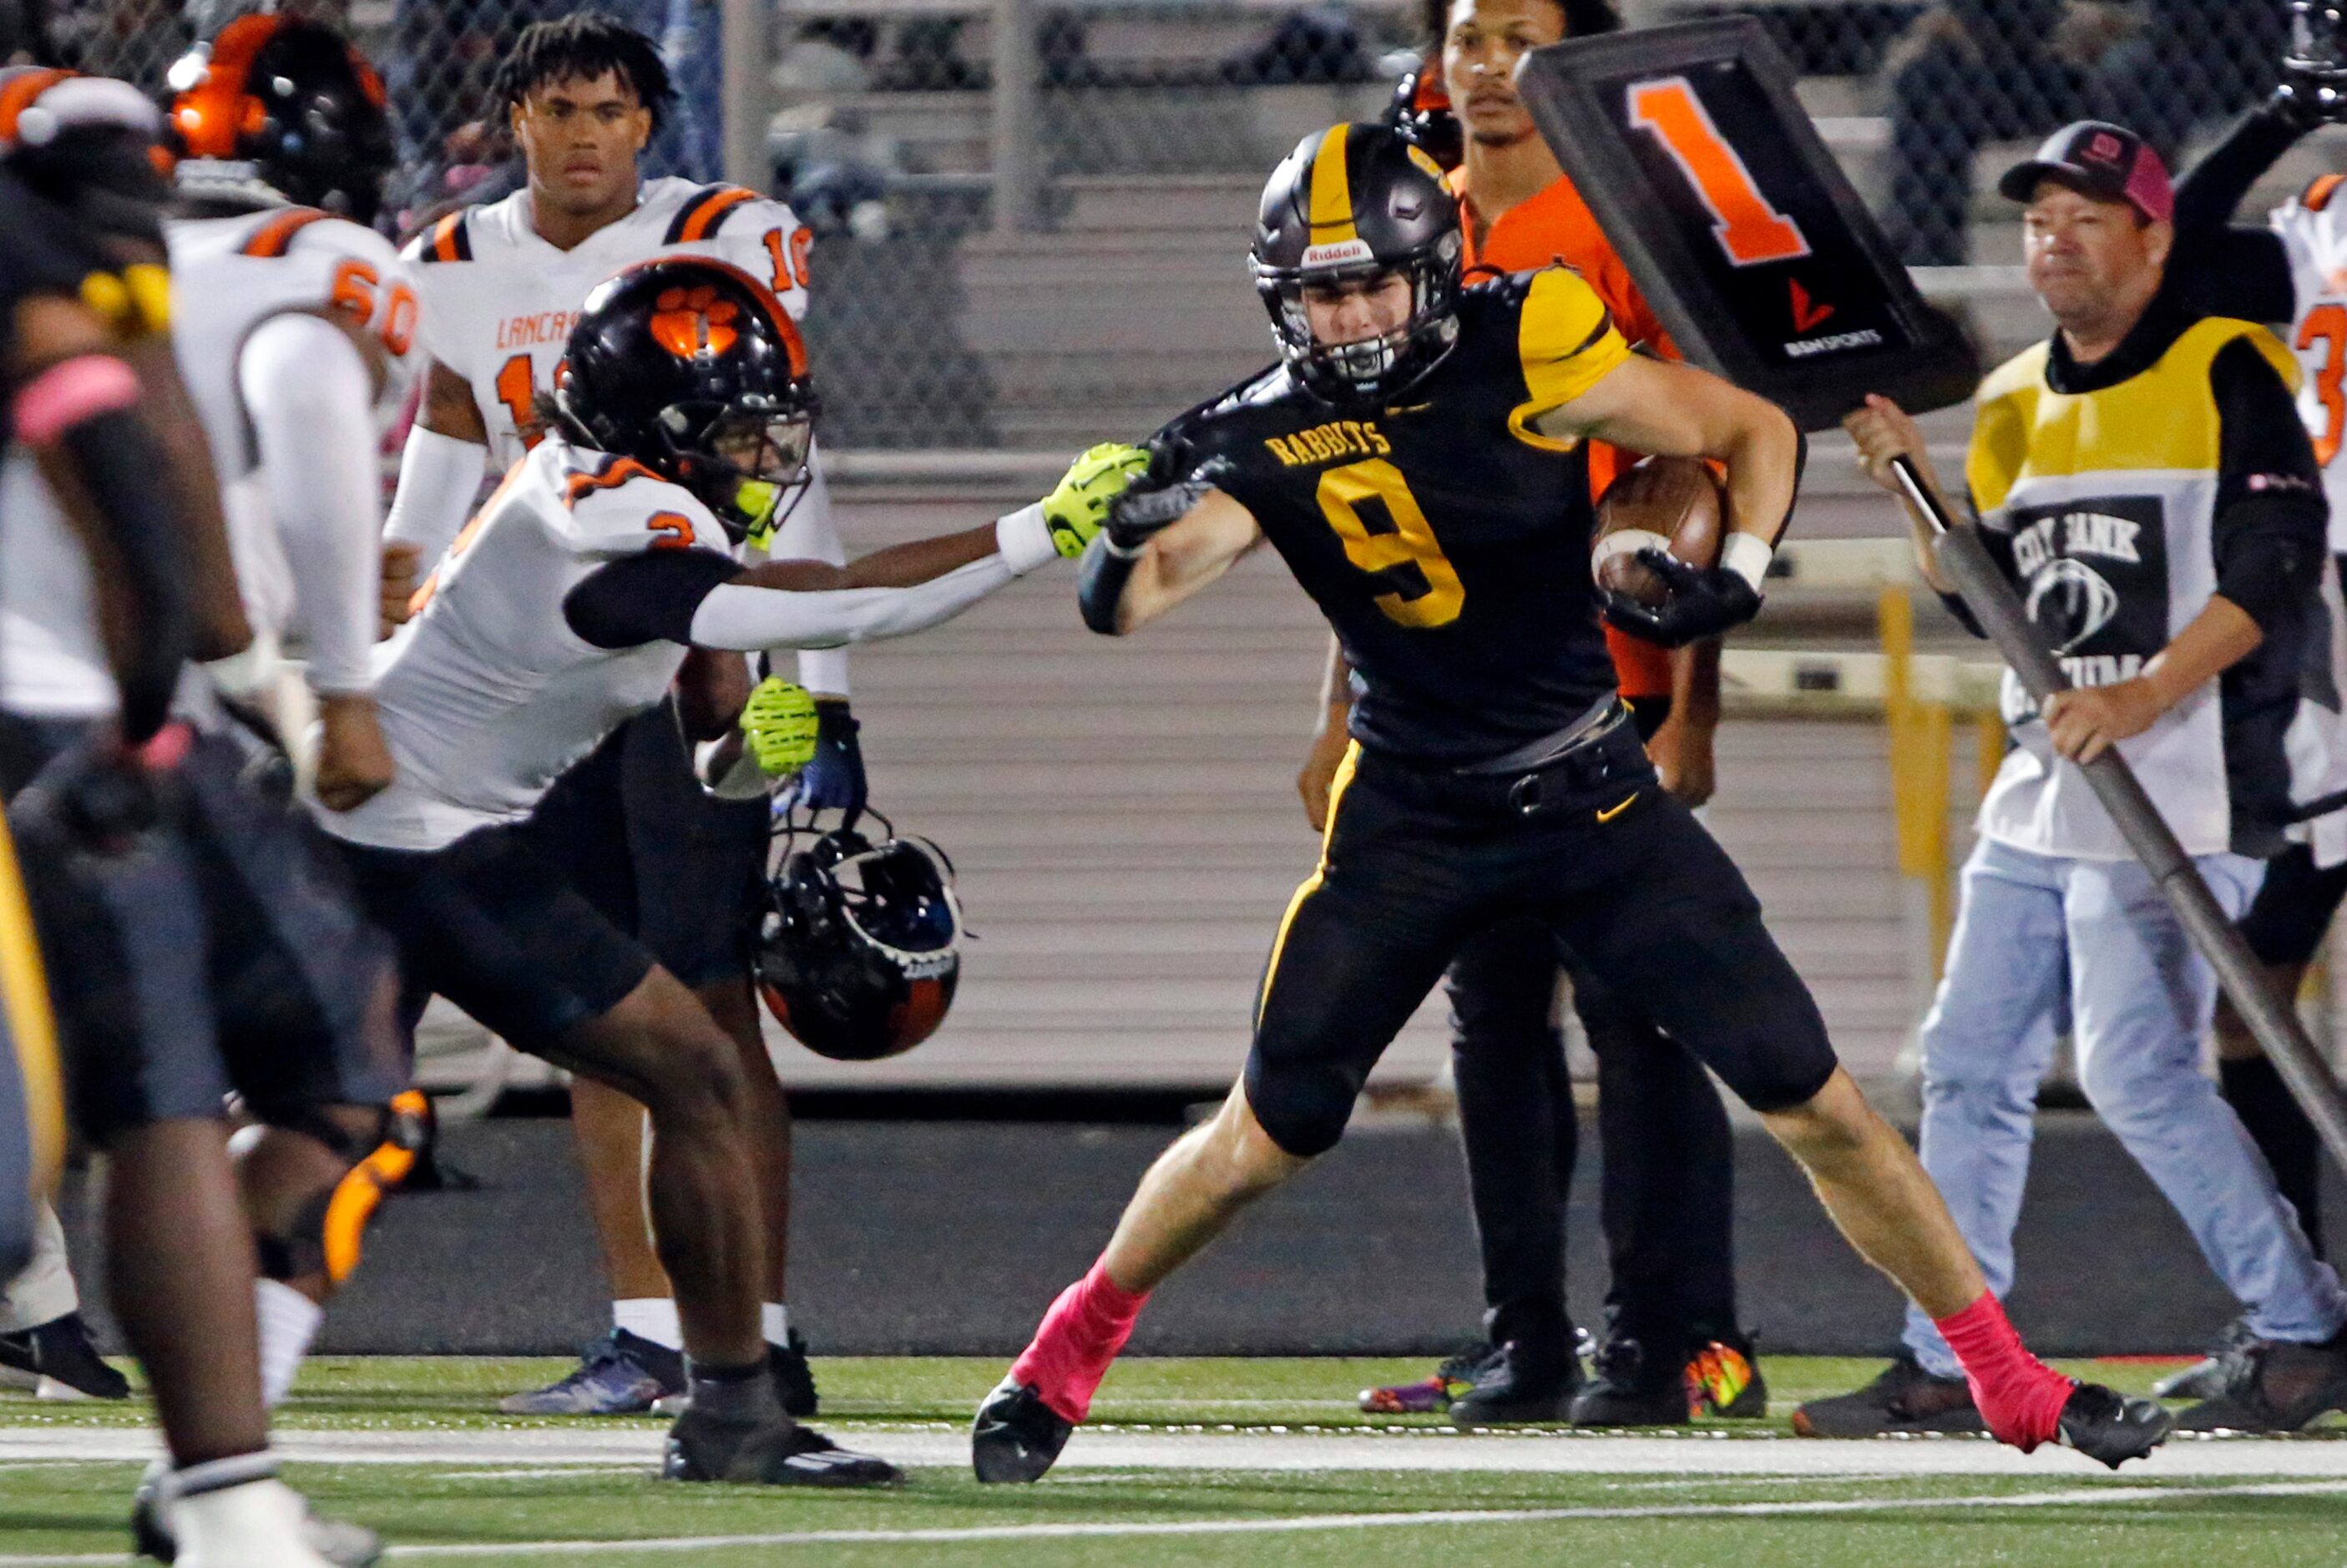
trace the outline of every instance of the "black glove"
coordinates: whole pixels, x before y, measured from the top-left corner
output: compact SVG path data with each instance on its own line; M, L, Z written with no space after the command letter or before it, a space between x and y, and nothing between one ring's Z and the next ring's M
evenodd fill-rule
M1650 547L1640 550L1635 559L1662 578L1668 592L1661 606L1650 610L1629 596L1607 589L1603 608L1607 620L1624 632L1667 648L1676 648L1718 635L1753 620L1762 605L1762 596L1739 574L1725 568L1698 569L1683 562L1661 549Z
M1210 480L1194 477L1153 489L1128 489L1111 502L1102 531L1115 553L1128 556L1140 549L1149 538L1184 517L1213 486Z

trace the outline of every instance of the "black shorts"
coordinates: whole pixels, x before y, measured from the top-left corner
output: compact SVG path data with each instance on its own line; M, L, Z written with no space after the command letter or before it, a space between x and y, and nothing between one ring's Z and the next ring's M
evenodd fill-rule
M764 866L770 816L765 800L719 801L700 787L671 704L661 704L624 725L556 783L534 815L529 830L550 856L569 868L573 885L614 926L636 939L687 986L699 987L747 972Z
M2294 844L2268 864L2265 878L2238 927L2247 944L2260 962L2273 966L2301 966L2312 960L2347 890L2347 864L2325 869L2316 867L2310 847Z
M160 1119L217 1117L232 1090L261 1120L300 1125L310 1110L333 1104L384 1105L408 1085L407 1063L392 1018L396 981L389 944L362 919L334 856L298 807L248 786L254 750L238 738L198 733L183 764L165 780L153 823L123 847L96 847L70 824L67 803L95 769L92 753L78 743L46 762L10 805L55 1000L76 1121L96 1143Z
M1820 1090L1837 1065L1815 1002L1768 933L1741 873L1686 809L1662 791L1632 728L1627 725L1529 781L1423 771L1356 748L1338 777L1321 866L1292 900L1267 963L1245 1083L1258 1121L1286 1150L1308 1156L1334 1145L1369 1070L1447 967L1462 938L1501 919L1528 916L1544 923L1582 966L1695 1053L1747 1103L1763 1112L1801 1104Z
M542 1056L560 1053L564 1035L578 1025L608 1013L637 988L654 967L654 956L603 913L574 883L570 867L543 851L529 823L481 829L438 851L405 851L344 842L340 845L366 913L396 942L406 994L404 1013L410 1025L430 994L441 995L518 1048Z

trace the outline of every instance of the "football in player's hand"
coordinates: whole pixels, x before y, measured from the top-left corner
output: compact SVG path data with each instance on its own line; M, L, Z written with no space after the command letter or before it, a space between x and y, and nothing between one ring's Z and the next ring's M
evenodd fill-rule
M1642 548L1661 548L1684 563L1700 569L1717 565L1724 528L1725 498L1713 471L1699 459L1655 456L1644 459L1617 477L1598 502L1592 570L1597 587L1651 609L1662 606L1668 591L1660 576L1635 559Z

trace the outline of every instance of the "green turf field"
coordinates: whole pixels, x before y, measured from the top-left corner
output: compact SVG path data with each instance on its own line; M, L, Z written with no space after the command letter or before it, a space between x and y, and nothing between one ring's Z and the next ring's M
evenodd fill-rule
M696 1568L775 1563L1359 1563L1366 1553L1436 1553L1447 1561L1570 1564L1884 1565L2157 1563L2289 1568L2347 1561L2347 1441L2183 1442L2115 1478L2067 1453L2012 1461L1979 1440L1835 1445L1783 1437L1791 1403L1870 1377L1875 1363L1770 1358L1771 1419L1698 1427L1669 1439L1546 1435L1460 1440L1432 1420L1378 1424L1426 1430L1375 1437L1350 1401L1359 1386L1422 1374L1422 1362L1370 1360L1130 1361L1114 1372L1095 1408L1096 1451L1081 1459L1082 1437L1053 1476L1033 1489L980 1489L969 1478L962 1434L970 1409L1001 1370L991 1360L819 1359L827 1428L914 1465L910 1486L891 1494L807 1494L664 1485L649 1479L659 1420L511 1420L487 1409L495 1396L560 1373L560 1361L327 1359L313 1365L281 1425L297 1459L287 1473L326 1510L382 1529L401 1561ZM0 1394L0 1565L119 1560L123 1503L145 1445L138 1410L46 1404ZM2092 1364L2098 1379L2140 1389L2157 1369Z

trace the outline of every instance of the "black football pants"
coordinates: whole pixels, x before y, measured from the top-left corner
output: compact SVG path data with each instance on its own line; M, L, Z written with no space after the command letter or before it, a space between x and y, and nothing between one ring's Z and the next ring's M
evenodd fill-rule
M1571 1352L1565 1301L1565 1200L1576 1155L1578 1127L1561 1034L1553 1021L1560 949L1543 923L1525 917L1491 927L1463 943L1447 978L1454 1028L1453 1064L1491 1342L1522 1341L1561 1355ZM1598 1063L1597 1124L1603 1146L1601 1211L1612 1280L1605 1300L1608 1328L1672 1356L1680 1343L1727 1337L1737 1331L1732 1241L1732 1142L1725 1108L1698 1061L1574 964L1573 1001Z
M1563 763L1520 779L1424 771L1357 748L1338 773L1321 865L1291 902L1267 964L1244 1087L1265 1132L1291 1154L1314 1156L1337 1143L1359 1090L1383 1050L1468 939L1508 919L1534 918L1611 991L1650 1016L1757 1110L1788 1109L1814 1098L1836 1067L1816 1005L1763 926L1758 903L1734 865L1685 808L1662 792L1635 733L1625 724Z

